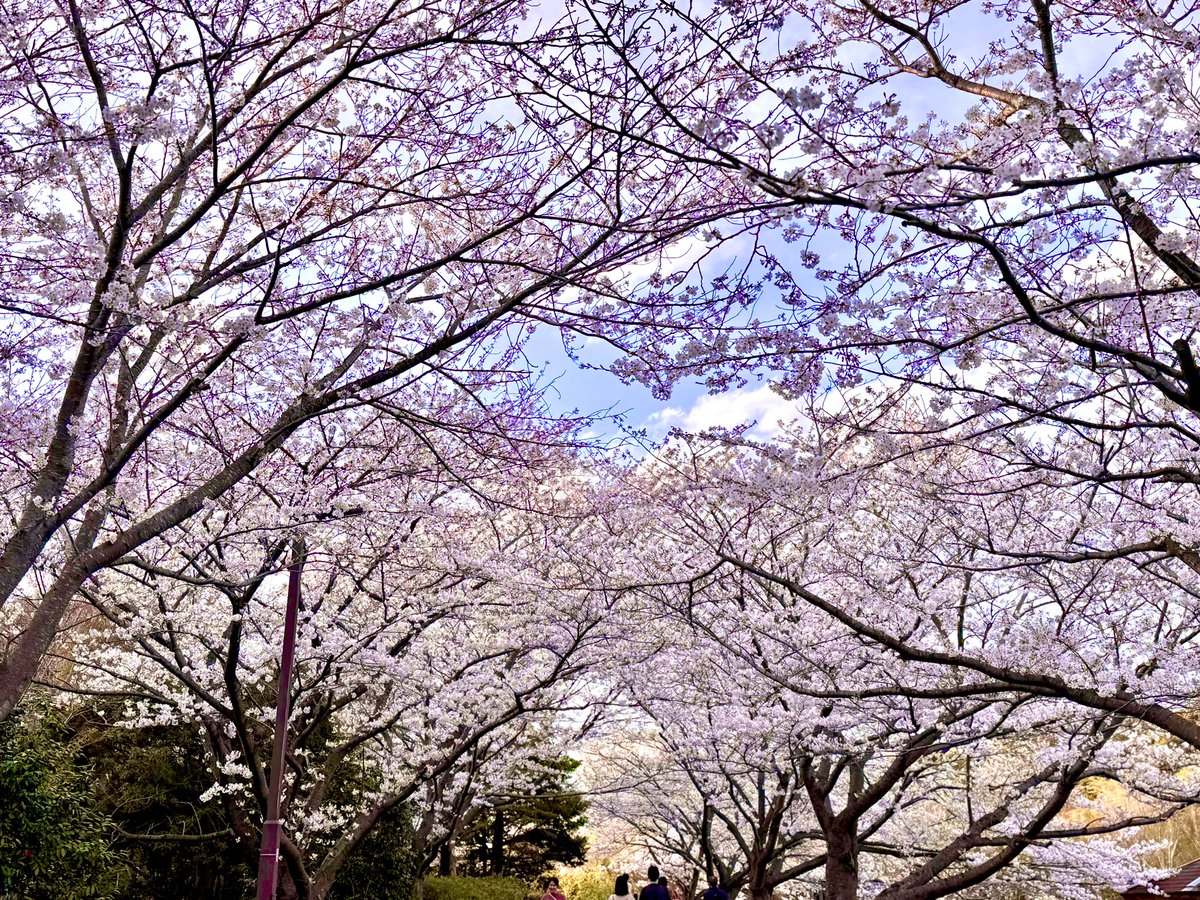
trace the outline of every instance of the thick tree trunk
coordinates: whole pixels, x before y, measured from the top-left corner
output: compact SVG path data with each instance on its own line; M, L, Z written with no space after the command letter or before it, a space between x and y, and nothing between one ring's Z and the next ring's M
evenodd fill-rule
M18 705L26 690L36 676L44 656L57 634L59 623L87 574L86 566L80 565L78 556L66 568L40 602L21 634L10 643L0 664L0 721L6 719Z
M40 513L32 504L28 504L22 514L22 518L0 554L0 609L7 602L27 575L44 548L53 530L48 524L45 515Z
M286 866L280 866L276 896L277 900L299 900L300 893L295 882L291 876Z
M748 875L745 888L749 900L773 900L773 887L768 877L769 871L768 860L760 856L752 856L748 861Z
M25 630L5 647L0 662L0 722L9 716L36 675L43 656L56 636L59 624L75 593L91 574L185 520L240 481L265 457L279 448L300 425L332 402L329 394L319 398L305 397L296 401L276 422L276 427L262 440L246 449L239 457L200 486L110 539L73 557L43 596ZM19 561L5 558L5 570L0 575L10 581L24 577ZM26 570L36 556L27 561Z
M331 881L322 888L314 891L315 885L305 869L304 861L300 851L285 833L280 835L280 857L283 864L279 866L276 896L277 900L317 900L326 893Z
M452 843L448 841L440 848L439 855L438 874L442 877L449 877L455 875L456 863Z
M827 858L826 867L826 900L856 900L858 885L858 851L856 822L847 828L835 828L826 833Z

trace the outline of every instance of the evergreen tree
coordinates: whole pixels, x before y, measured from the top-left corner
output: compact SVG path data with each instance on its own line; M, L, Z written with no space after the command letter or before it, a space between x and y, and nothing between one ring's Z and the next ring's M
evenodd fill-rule
M238 840L230 826L228 811L221 797L203 798L213 779L207 768L202 740L195 728L184 726L121 728L108 725L105 706L78 710L69 721L82 757L96 772L95 797L98 812L113 821L119 836L116 844L129 864L129 882L119 896L124 900L152 900L163 897L202 897L218 900L241 900L252 886L247 879L254 870L255 849Z
M468 849L460 869L468 875L507 875L531 880L555 864L574 865L583 863L587 848L586 839L578 833L586 823L587 800L569 787L570 778L580 764L577 760L562 757L548 760L539 760L537 770L531 773L532 786L529 790L491 799L490 812L474 820L464 830L461 842Z

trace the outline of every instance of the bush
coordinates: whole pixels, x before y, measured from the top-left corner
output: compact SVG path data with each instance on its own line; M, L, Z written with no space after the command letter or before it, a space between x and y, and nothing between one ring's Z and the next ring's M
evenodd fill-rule
M110 848L111 823L95 811L91 772L74 761L72 751L52 720L34 720L27 710L0 723L0 898L20 898L24 900L58 900L62 898L110 898L117 894L124 871L119 856Z
M559 871L558 876L563 891L568 900L606 900L612 894L616 875L606 868L596 865L590 865ZM637 888L631 885L631 891Z
M429 877L424 881L423 900L526 900L530 892L529 886L521 879L502 877Z
M74 732L80 755L95 773L94 786L96 809L126 834L143 835L144 839L120 838L115 843L127 863L127 883L120 894L121 900L151 900L202 897L206 900L243 900L252 890L257 856L228 831L227 811L219 798L204 803L199 798L212 783L205 747L196 729L190 726L159 726L129 729L108 724L119 715L114 707L97 705L76 710L66 722ZM215 834L209 840L183 841L151 838L152 835Z

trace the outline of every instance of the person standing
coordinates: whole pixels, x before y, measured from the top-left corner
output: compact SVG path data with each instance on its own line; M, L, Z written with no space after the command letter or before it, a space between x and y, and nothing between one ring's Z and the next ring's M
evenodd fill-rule
M547 882L546 890L541 900L566 900L565 896L561 891L557 877L550 877Z
M633 896L630 892L629 883L629 874L622 874L616 878L614 892L610 895L609 900L633 900Z
M659 883L659 870L656 865L652 865L648 868L647 875L648 883L639 891L638 900L669 900L669 894L665 886Z
M720 883L716 877L710 877L708 881L709 887L701 896L700 900L730 900L730 896L728 892Z

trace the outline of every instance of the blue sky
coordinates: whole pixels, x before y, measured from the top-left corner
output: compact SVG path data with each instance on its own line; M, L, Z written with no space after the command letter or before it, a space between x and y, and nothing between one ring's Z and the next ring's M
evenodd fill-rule
M548 329L537 334L525 350L533 366L545 365L546 400L553 411L566 414L577 410L585 414L608 412L617 419L598 427L605 437L618 438L624 429L645 429L652 438L664 437L671 426L694 430L717 426L733 426L756 420L760 436L770 432L779 418L795 416L797 407L772 392L766 381L713 396L696 379L679 382L668 401L658 400L642 385L626 384L601 368L583 369L563 351L559 334ZM954 91L934 81L900 76L887 86L902 96L902 113L915 122L931 111L944 119L957 120L977 99ZM961 9L945 20L946 49L969 65L969 60L986 56L990 41L999 36L995 19L981 13L976 5ZM1073 41L1068 52L1063 48L1063 71L1085 77L1113 64L1111 42L1101 40ZM816 240L813 246L836 269L839 257L851 252L834 236ZM580 356L588 363L600 367L613 358L613 350L595 341L580 348ZM846 62L852 62L867 49L861 45L850 44L845 47ZM727 260L737 253L739 242L735 239L717 252ZM780 240L767 236L768 244Z
M563 351L557 332L545 329L528 344L526 351L531 363L545 365L543 381L548 387L544 396L555 413L607 414L612 418L598 422L596 430L605 438L617 440L625 430L645 430L651 439L664 438L673 426L691 431L720 426L733 426L752 421L757 422L755 433L765 436L774 430L778 421L795 416L794 405L773 392L766 381L718 394L710 394L702 383L694 379L678 382L667 402L656 398L641 384L625 384L617 377L602 369L583 369ZM581 348L580 356L588 363L599 366L613 358L613 352L596 343Z

